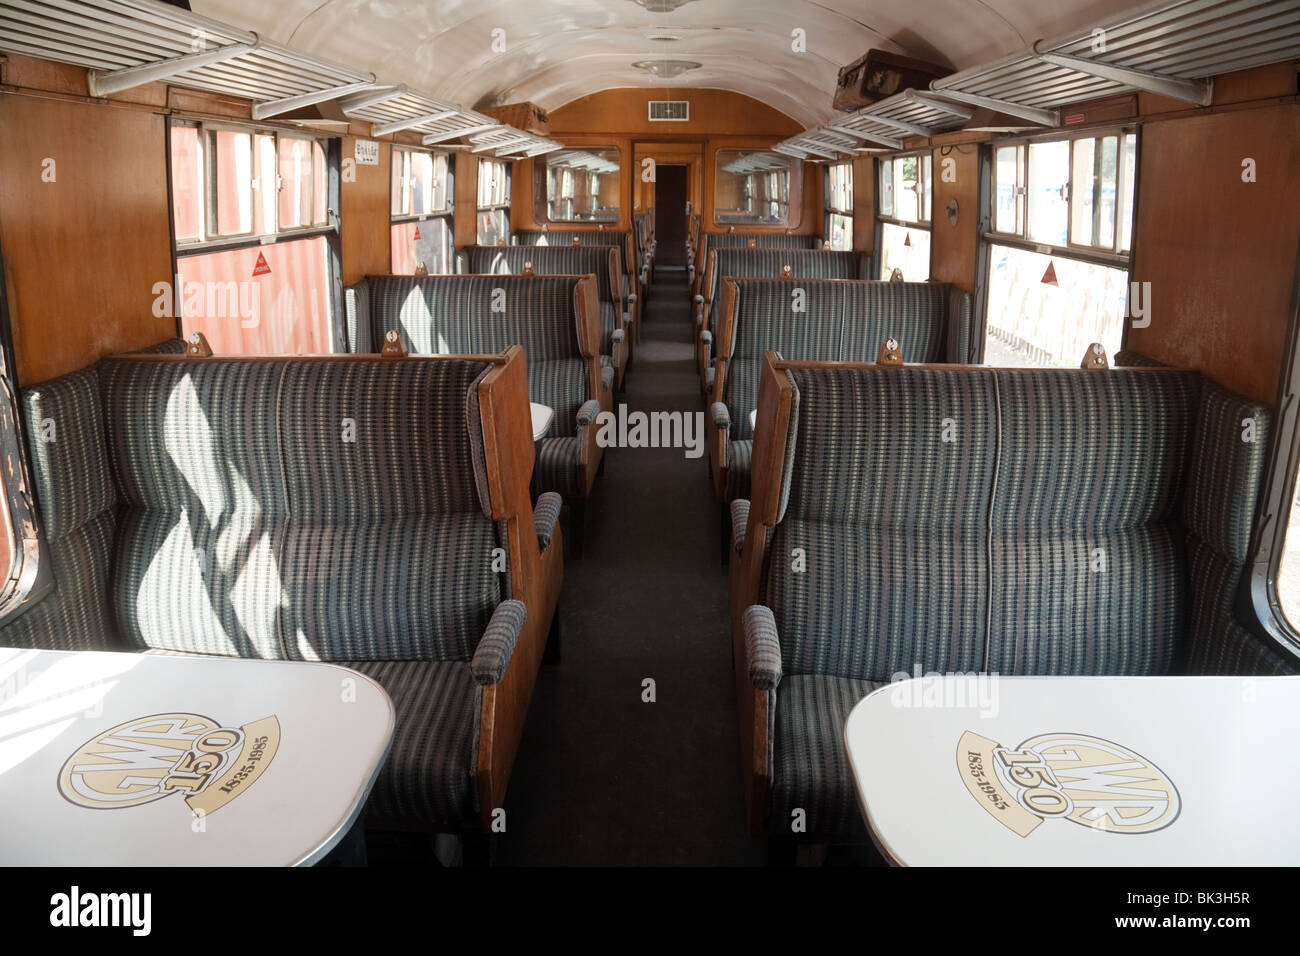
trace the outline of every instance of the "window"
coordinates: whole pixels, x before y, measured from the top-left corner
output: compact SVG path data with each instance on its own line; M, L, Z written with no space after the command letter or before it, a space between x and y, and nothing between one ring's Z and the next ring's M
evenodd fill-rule
M390 213L391 269L394 274L412 275L422 270L430 274L447 274L454 271L453 208L453 159L445 154L393 146L391 154L391 190Z
M330 242L336 233L329 225L330 187L325 139L278 130L178 122L170 130L171 178L177 275L175 288L155 289L155 309L178 310L182 334L200 330L218 354L327 353L333 351L335 319L330 291L336 256Z
M1300 631L1300 485L1293 478L1291 500L1276 581L1276 588L1282 612L1293 630Z
M1136 134L1125 129L1062 138L1011 143L993 148L989 261L985 361L993 365L1076 366L1090 343L1101 342L1112 356L1121 346L1128 301L1128 262L1133 216L1133 186L1136 170Z
M773 226L791 226L791 204L793 172L791 158L778 153L760 150L720 149L717 153L715 177L714 224L749 224Z
M477 211L477 233L479 245L495 246L508 243L510 235L509 215L510 193L510 167L506 161L480 158L479 165Z
M851 163L842 163L826 167L825 200L826 218L824 236L834 250L851 251L853 247L853 168Z
M1293 304L1291 315L1291 334L1282 368L1285 377L1270 429L1273 448L1265 485L1261 490L1258 550L1254 557L1251 578L1252 599L1257 617L1264 631L1281 645L1300 653L1300 310Z
M620 153L617 148L595 148L587 150L569 149L557 151L547 155L545 164L538 163L537 196L546 198L544 204L538 203L538 217L550 222L617 222L620 214L621 180Z
M879 278L889 280L898 272L905 281L927 281L930 273L930 227L932 200L932 155L928 153L889 157L878 162L878 243Z

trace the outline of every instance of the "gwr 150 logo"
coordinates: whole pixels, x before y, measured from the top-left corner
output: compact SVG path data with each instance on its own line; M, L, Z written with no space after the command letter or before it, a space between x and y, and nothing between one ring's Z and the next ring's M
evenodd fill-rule
M60 771L58 786L65 799L92 810L137 806L180 793L197 816L220 809L253 784L271 763L280 743L280 728L275 715L236 728L224 727L209 718L191 713L169 713L138 718L117 726L89 740L70 757Z
M994 818L1024 838L1046 819L1064 819L1098 830L1125 833L1149 833L1171 825L1180 813L1180 799L1174 784L1159 768L1145 758L1113 742L1083 734L1055 733L1029 738L1013 750L967 730L958 745L958 766L967 789Z

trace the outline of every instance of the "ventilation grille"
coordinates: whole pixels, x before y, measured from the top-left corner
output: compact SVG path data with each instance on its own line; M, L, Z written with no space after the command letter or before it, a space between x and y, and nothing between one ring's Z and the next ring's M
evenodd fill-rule
M672 100L653 101L649 102L649 113L648 117L650 121L689 121L689 101L683 100L678 101Z

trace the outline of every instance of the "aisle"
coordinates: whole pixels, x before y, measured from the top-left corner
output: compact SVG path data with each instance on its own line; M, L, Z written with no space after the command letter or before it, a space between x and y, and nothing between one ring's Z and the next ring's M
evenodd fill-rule
M708 476L707 458L687 459L682 449L623 448L606 451L605 472L588 507L585 557L568 563L560 607L564 629L562 664L542 669L512 777L506 804L508 833L498 846L497 865L744 865L753 851L746 835L728 633L727 576L718 562L717 508ZM624 395L628 410L702 412L691 344L687 289L683 272L659 272ZM643 680L654 679L656 702L643 702Z

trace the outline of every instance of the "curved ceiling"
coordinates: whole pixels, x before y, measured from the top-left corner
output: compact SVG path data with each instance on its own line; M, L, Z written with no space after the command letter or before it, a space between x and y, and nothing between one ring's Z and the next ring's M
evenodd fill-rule
M1020 51L1038 39L1081 28L1134 6L1134 0L692 0L670 13L651 13L632 0L327 0L191 0L193 10L311 54L377 73L382 82L402 82L426 94L473 109L529 99L548 111L603 89L640 86L671 91L694 87L733 90L767 103L808 127L838 116L829 104L839 68L876 47L961 69ZM658 79L632 67L634 61L664 57L697 61L702 66L672 79ZM807 51L795 52L795 30L803 30ZM656 34L672 34L674 41L653 40Z

